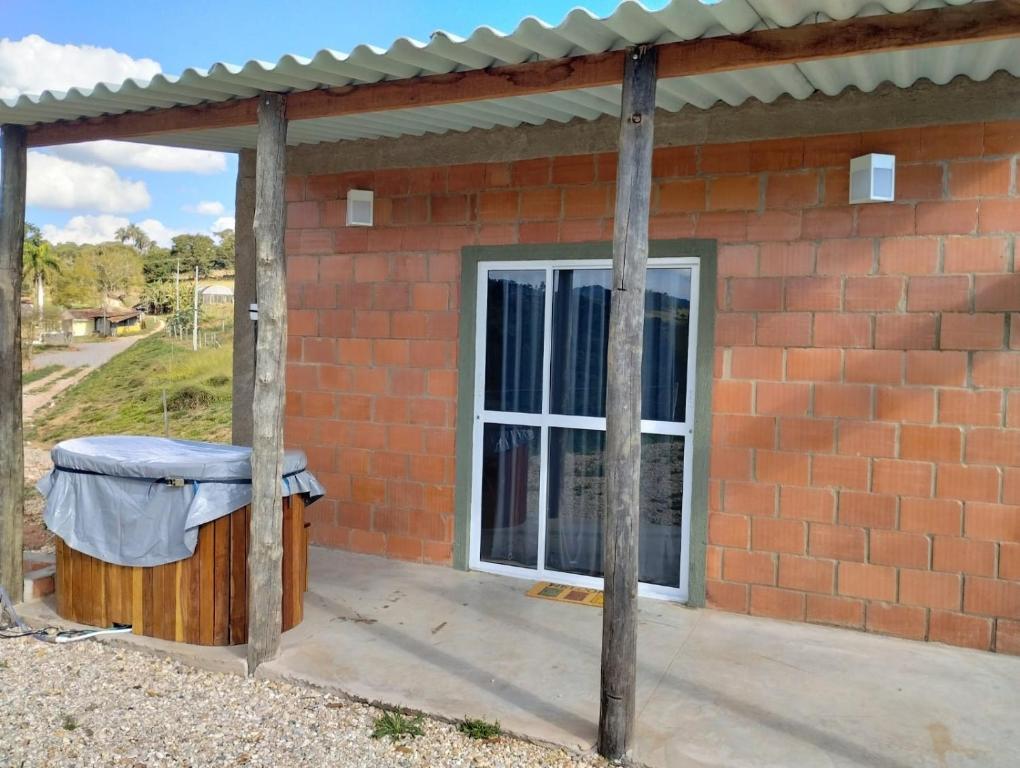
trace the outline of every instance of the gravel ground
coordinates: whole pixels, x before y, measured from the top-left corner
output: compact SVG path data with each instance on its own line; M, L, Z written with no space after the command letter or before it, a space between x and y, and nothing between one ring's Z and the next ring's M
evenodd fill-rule
M90 641L61 646L46 645L33 639L0 640L0 766L22 768L49 766L123 766L130 768L165 766L335 766L339 768L380 767L478 768L606 766L602 759L537 746L505 736L488 742L470 740L448 723L425 719L424 736L395 742L369 737L381 710L303 687L196 670L172 660Z

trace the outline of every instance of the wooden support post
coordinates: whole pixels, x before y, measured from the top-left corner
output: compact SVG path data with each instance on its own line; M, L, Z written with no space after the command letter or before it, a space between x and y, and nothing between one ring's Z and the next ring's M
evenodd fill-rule
M248 674L253 674L260 663L272 659L278 651L281 631L282 607L282 507L283 424L287 325L285 260L284 255L286 138L285 95L266 93L259 99L255 191L254 233L256 261L256 285L259 308L258 338L256 344L253 410L252 479L252 513L249 539L248 586L249 619L247 657Z
M2 129L2 166L0 170L0 584L15 604L23 600L23 500L24 462L22 408L21 297L26 194L27 156L26 130L23 126L4 125Z
M598 752L608 759L621 759L630 749L635 717L638 540L641 446L641 380L643 335L656 80L656 49L642 46L628 51L624 71L613 250L613 278L608 355L606 458L607 498L604 543L604 604L601 670L601 690Z
M232 409L232 441L234 445L252 446L253 396L255 360L254 324L249 316L249 306L256 301L256 275L253 225L254 209L255 153L251 150L242 150L239 154L235 198L235 262Z

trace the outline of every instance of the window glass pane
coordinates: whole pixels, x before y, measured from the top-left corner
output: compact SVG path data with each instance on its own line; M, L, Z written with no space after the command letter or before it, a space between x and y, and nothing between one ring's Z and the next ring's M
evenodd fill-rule
M535 413L542 411L542 373L546 274L544 270L489 271L487 293L485 393L484 402L487 410Z
M546 567L552 570L597 577L603 576L603 521L605 513L606 491L604 466L605 432L551 427L549 437L549 476L546 539ZM639 578L640 582L675 587L679 585L682 541L683 437L645 434L642 438L642 455L639 532Z
M559 414L598 417L605 416L606 382L606 370L611 288L611 270L577 269L554 270L553 318L552 323L551 412Z
M481 559L488 562L535 568L537 563L539 482L541 455L540 428L527 426L485 424L483 429L481 515Z
M650 420L681 422L685 420L687 380L689 326L691 287L691 270L680 268L656 268L648 270L646 288L644 336L642 371L642 418Z

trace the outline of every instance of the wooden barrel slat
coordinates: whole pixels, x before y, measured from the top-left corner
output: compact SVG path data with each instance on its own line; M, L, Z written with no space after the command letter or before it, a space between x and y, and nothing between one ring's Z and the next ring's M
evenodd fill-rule
M201 526L195 553L190 558L154 567L128 567L105 562L76 551L58 538L56 544L57 613L68 620L104 628L116 624L131 624L135 634L197 644L216 645L243 644L247 638L247 555L250 506ZM303 593L307 590L308 540L302 497L286 497L282 512L283 631L299 624L303 617Z

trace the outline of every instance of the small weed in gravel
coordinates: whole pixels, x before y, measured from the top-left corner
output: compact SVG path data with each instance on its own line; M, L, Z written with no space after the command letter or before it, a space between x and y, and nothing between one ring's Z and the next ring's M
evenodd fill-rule
M466 718L458 724L458 730L462 733L471 738L481 740L492 740L498 737L501 733L501 728L498 721L493 724L481 719L476 719Z
M64 714L62 722L62 726L64 730L71 731L76 730L79 726L75 717L71 714Z
M404 736L417 737L424 735L422 725L423 719L420 714L414 718L409 718L398 712L388 711L375 720L371 736L376 739L388 736L395 740Z

